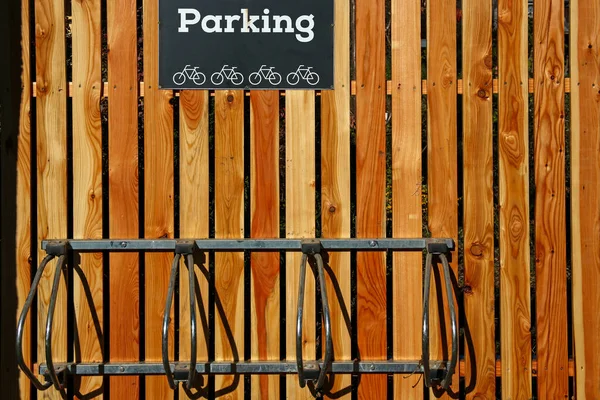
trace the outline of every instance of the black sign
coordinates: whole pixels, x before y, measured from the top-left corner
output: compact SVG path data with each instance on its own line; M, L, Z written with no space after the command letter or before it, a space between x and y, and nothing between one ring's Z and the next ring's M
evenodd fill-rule
M333 85L333 0L159 0L159 86L166 89L330 89Z

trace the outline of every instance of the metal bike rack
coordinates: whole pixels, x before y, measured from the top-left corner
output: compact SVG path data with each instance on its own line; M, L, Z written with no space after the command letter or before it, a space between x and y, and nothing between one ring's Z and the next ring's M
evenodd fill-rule
M187 390L191 390L197 374L211 375L232 374L297 374L301 388L310 382L317 393L323 389L327 374L423 374L426 386L437 386L448 390L457 364L458 356L458 318L452 294L452 284L447 255L455 247L452 239L421 239L196 239L56 240L42 241L42 248L47 254L37 270L18 322L16 347L18 365L38 390L45 390L53 386L66 398L64 379L67 375L165 375L171 388L176 389L181 381ZM174 252L162 329L162 363L140 362L92 363L54 363L51 344L54 314L61 272L66 267L66 259L69 251L80 253L91 252ZM196 358L197 329L195 312L196 294L193 255L194 251L225 252L251 251L256 252L302 252L298 296L298 308L296 326L296 361L274 361L198 362ZM423 251L427 251L423 295L422 359L412 361L369 361L365 360L345 361L334 361L330 311L326 288L323 254L328 252L351 251ZM45 378L44 382L40 381L25 362L23 356L23 331L26 318L32 304L43 273L50 261L57 257L45 329L45 347L46 363L39 364L39 374ZM431 275L434 256L442 262L446 296L448 300L452 335L451 356L449 361L431 361L429 353L429 310ZM169 359L168 340L169 315L173 299L180 261L182 257L186 257L189 276L191 360L173 362ZM303 361L302 333L306 268L309 258L314 261L321 290L322 316L325 335L325 354L322 360Z

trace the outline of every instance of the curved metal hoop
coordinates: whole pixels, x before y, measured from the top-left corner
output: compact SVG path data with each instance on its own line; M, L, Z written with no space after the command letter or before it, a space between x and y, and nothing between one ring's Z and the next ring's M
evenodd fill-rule
M178 272L179 263L181 258L181 254L176 253L172 265L166 303L163 316L162 339L162 356L163 364L168 383L171 389L176 389L177 385L174 378L174 373L171 369L169 358L168 331L172 302L174 294L175 284Z
M46 361L49 375L54 387L60 392L62 397L66 399L67 395L64 385L59 379L58 374L54 366L54 362L52 354L52 331L54 315L58 293L62 268L63 268L66 260L66 255L60 255L56 265L53 282L46 323L45 336L45 345Z
M16 340L16 351L18 366L22 371L31 381L36 389L43 391L52 386L52 382L50 380L42 384L29 368L24 359L23 352L23 345L24 325L35 296L43 273L47 265L56 255L47 255L42 261L39 266L34 277L31 288L25 301L23 309L18 320Z
M457 363L458 357L458 322L456 310L452 294L452 286L449 263L447 257L444 253L439 253L438 256L442 262L444 272L445 288L446 296L449 306L452 337L452 346L451 358L443 378L440 383L441 388L445 390L450 386ZM433 253L427 252L426 261L424 283L423 306L422 343L422 357L424 382L427 387L434 386L430 371L429 336L429 306L430 296L431 274L433 259Z
M186 255L187 261L187 265L189 276L189 289L190 311L190 328L191 334L190 341L191 339L190 348L191 352L188 379L186 383L186 389L191 390L194 384L196 373L197 336L196 311L195 281L194 262L193 254L190 253Z
M323 259L320 253L315 253L314 255L317 265L319 283L321 288L321 294L323 313L323 321L325 332L325 356L323 362L323 366L320 370L319 374L314 386L316 391L320 391L324 384L327 372L329 371L333 358L333 344L331 330L331 321L330 312L326 287ZM307 378L304 370L302 329L303 323L304 294L305 290L306 270L308 255L304 252L301 262L298 298L298 309L296 331L296 342L297 368L300 387L304 388L307 382L315 380Z

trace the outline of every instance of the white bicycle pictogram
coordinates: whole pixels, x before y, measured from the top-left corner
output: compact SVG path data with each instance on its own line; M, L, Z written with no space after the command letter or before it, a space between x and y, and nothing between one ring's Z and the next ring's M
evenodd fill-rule
M173 75L173 81L176 85L180 86L184 84L187 79L191 79L195 84L199 86L203 84L206 80L206 76L202 72L198 71L199 66L193 68L189 65L186 65L182 71L178 72Z
M221 85L224 81L224 79L228 79L230 81L235 85L239 85L243 83L244 77L240 72L236 71L237 67L229 67L228 65L224 65L220 71L216 72L211 75L211 80L214 85Z
M249 82L253 85L259 85L263 78L267 80L273 85L277 85L281 83L282 77L279 73L274 71L274 67L267 68L266 65L262 65L258 71L254 72L249 75Z
M290 85L294 85L298 84L301 78L307 81L311 85L316 85L319 81L319 75L315 72L310 70L314 67L305 67L304 65L300 65L296 71L292 72L287 75L287 81Z

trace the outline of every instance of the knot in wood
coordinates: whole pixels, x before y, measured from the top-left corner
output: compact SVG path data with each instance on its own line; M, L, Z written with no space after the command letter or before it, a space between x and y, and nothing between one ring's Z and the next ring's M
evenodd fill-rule
M477 257L481 257L483 255L484 249L482 245L478 243L473 243L470 248L470 252L473 256Z

